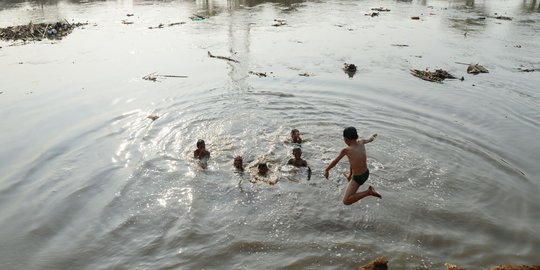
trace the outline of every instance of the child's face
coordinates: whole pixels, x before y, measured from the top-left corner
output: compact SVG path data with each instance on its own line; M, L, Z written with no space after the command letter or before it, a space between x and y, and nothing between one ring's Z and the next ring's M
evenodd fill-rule
M345 138L343 138L346 145L350 146L351 142L351 140L347 138L343 137Z
M302 154L301 150L297 149L299 150L293 150L293 155L295 158L296 159L300 159Z
M300 134L299 131L294 131L296 132L292 132L291 135L292 139L295 140L299 139L300 138Z

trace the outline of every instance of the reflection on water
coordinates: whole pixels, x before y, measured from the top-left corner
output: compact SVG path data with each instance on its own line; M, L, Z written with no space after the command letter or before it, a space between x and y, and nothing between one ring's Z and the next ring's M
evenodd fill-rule
M263 265L273 269L352 269L379 255L389 256L394 267L408 269L419 267L442 268L446 261L476 269L504 263L533 264L540 249L537 154L540 148L535 135L540 133L539 76L516 70L521 65L534 66L540 64L537 1L481 1L155 1L3 1L0 5L1 26L62 19L92 22L52 45L48 40L14 47L8 42L0 42L1 91L0 154L0 212L2 248L0 254L3 269L131 269L148 268L195 269L251 269ZM383 195L384 200L367 199L348 208L340 203L346 182L340 173L349 169L346 159L338 164L327 181L321 172L344 145L340 134L345 126L355 125L363 136L377 131L379 138L367 146L370 183ZM314 171L309 182L304 171L287 166L293 146L287 141L292 128L299 129L304 140L301 153ZM442 68L464 79L435 84L410 76L409 69ZM257 162L264 158L269 164L274 185L252 180ZM211 156L204 170L192 158L197 139L204 139ZM491 73L476 76L465 73L467 62L483 64ZM231 160L241 154L248 165L245 174L236 174ZM151 73L188 76L152 82L141 79ZM381 6L392 10L375 17L359 15ZM342 71L343 63L355 63L358 71L351 77ZM234 58L240 63L209 57L207 53ZM510 22L493 19L495 13L514 18ZM186 23L157 29L147 28L179 21ZM285 20L286 25L274 27L275 19ZM129 12L132 25L121 24ZM193 13L209 17L191 21ZM266 72L267 77L254 76L253 72ZM159 116L154 122L148 116Z

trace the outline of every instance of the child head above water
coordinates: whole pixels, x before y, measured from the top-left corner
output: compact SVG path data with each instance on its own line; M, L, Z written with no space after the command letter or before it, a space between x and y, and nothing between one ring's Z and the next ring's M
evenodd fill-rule
M241 170L243 170L243 157L241 156L236 156L233 161L233 165L236 169Z
M257 165L258 173L261 175L265 175L269 170L269 169L266 163L260 163Z
M197 149L201 150L205 150L205 141L201 139L199 139L196 144L197 148Z
M301 143L302 141L301 136L300 138L300 133L298 129L292 129L291 132L291 139L293 143Z
M295 159L301 159L302 152L301 148L297 147L293 149L292 152L293 155Z

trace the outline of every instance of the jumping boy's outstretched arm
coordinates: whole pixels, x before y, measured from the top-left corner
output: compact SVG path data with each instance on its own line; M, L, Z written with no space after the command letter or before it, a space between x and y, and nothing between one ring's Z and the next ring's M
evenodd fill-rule
M343 148L340 152L338 156L328 165L323 174L325 177L326 178L328 179L329 174L329 170L333 168L341 159L342 158L346 155L346 148Z
M375 132L373 135L372 133L369 137L362 139L362 143L365 144L366 144L373 141L377 136L377 135Z

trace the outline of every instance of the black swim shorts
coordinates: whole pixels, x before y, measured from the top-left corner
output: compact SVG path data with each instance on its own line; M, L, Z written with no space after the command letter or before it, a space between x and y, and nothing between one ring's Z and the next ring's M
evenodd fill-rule
M365 170L367 171L361 175L353 175L352 179L360 185L364 184L367 179L368 179L369 175L369 170Z

